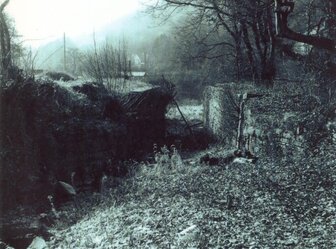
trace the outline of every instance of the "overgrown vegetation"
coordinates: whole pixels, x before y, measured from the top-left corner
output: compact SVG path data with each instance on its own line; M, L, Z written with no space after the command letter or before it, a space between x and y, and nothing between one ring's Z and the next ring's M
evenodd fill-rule
M85 53L82 60L82 67L83 73L95 80L101 83L105 82L110 90L121 88L126 84L126 80L130 79L132 75L132 71L130 57L127 50L127 45L125 40L121 41L123 42L119 42L118 49L114 47L111 42L106 41L104 45L98 46L95 40L93 49Z
M47 201L46 196L55 192L55 184L59 181L70 182L72 171L91 182L96 179L98 187L100 178L103 171L113 175L123 175L128 169L119 169L119 162L131 158L142 158L151 148L153 141L159 141L165 138L165 116L166 108L173 96L173 90L163 86L141 92L121 95L112 94L100 83L89 83L72 86L62 86L54 82L36 82L31 80L23 82L12 83L7 86L1 86L0 96L1 118L0 136L1 140L0 148L1 156L1 202L7 210L16 205L34 203L38 206L45 206Z

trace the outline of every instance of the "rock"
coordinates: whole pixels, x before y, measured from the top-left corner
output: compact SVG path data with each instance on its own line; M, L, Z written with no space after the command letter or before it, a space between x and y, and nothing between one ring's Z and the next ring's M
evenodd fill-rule
M195 225L192 225L177 234L178 241L181 243L187 243L196 240L200 234L200 232L199 228Z
M60 207L61 205L65 203L73 200L76 193L75 189L69 184L66 183L62 181L58 181L55 187L54 193L53 195L53 199L50 200L53 202L54 202L56 208Z
M74 195L76 195L76 191L75 190L71 185L61 181L59 181L60 186L62 187L65 192L71 196Z
M32 241L32 242L27 249L47 249L48 247L44 239L38 236Z
M233 160L234 163L245 164L252 163L252 159L248 159L243 157L238 157Z
M27 215L22 215L16 212L1 219L0 224L0 249L9 249L14 248L18 249L23 248L27 248L31 244L35 237L39 236L47 240L49 240L52 234L48 232L49 228L44 222L47 219L51 219L46 214L42 214L37 217L34 215L25 214ZM49 222L48 225L52 225Z
M0 242L0 249L14 249L14 248L9 246L5 243L1 241Z

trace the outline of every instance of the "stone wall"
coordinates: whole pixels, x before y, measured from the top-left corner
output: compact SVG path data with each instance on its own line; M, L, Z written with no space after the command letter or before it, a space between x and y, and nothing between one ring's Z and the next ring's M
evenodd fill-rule
M289 153L303 153L308 149L312 149L318 146L319 137L324 137L328 136L327 125L331 117L328 113L332 112L326 106L322 106L316 97L303 94L290 94L274 89L270 90L264 89L260 89L251 85L243 84L239 85L230 83L228 84L221 84L207 87L204 94L204 123L208 130L223 143L228 146L234 147L236 142L239 114L239 106L241 98L244 94L246 98L244 110L244 137L245 147L250 151L258 154L264 152L272 156L279 156Z
M239 94L248 91L252 91L253 87L250 85L238 85L235 83L229 83L225 84L218 84L214 86L209 86L205 89L204 94L204 99L203 103L204 107L204 123L210 132L222 142L228 145L234 145L237 134L238 120L239 110L238 112L239 104Z

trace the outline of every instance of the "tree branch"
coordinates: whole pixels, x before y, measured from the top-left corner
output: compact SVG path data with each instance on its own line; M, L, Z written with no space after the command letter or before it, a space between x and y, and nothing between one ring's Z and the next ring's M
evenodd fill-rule
M336 42L330 39L323 37L314 36L310 35L306 35L298 33L292 30L287 27L287 29L286 27L281 35L281 37L308 44L318 48L326 49L331 51L335 51L336 49Z
M336 51L336 42L333 40L328 38L315 36L311 35L306 35L296 32L292 30L288 27L288 16L293 10L294 6L294 2L291 0L287 0L284 2L279 0L275 0L275 5L277 33L278 36L281 37L311 45L315 47L324 49L332 51Z
M0 7L0 11L1 13L8 4L10 0L7 0L1 4Z

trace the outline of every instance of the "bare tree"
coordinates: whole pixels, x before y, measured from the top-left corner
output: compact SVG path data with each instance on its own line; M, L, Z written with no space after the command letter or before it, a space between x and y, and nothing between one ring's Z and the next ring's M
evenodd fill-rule
M276 74L275 54L276 50L275 51L276 46L275 33L273 29L273 21L272 16L271 1L267 0L264 1L258 0L252 1L236 1L240 3L236 5L236 12L240 26L242 31L242 35L246 50L246 54L250 65L250 69L252 73L253 79L263 83L265 85L271 87Z
M238 81L247 75L247 68L249 72L249 78L266 85L271 86L276 73L275 62L275 33L273 29L272 0L254 0L248 1L238 0L234 1L222 0L199 0L195 1L185 0L160 0L152 7L151 11L165 11L172 14L177 9L185 9L188 13L189 22L188 22L190 35L195 37L196 43L198 47L198 54L193 56L198 59L202 58L218 60L221 57L228 59L227 54L231 55L234 59L236 78ZM207 32L200 32L203 28ZM188 27L184 27L185 31Z
M25 49L27 50L23 51L20 57L21 57L20 66L22 68L23 72L25 78L34 78L35 72L36 60L38 53L36 52L34 53L31 48L29 49Z
M6 18L4 12L5 7L9 4L9 0L5 0L0 6L0 39L1 59L1 73L4 78L9 78L13 77L11 68L12 69L11 48L11 38Z
M82 61L82 67L83 73L101 83L106 83L108 88L112 90L117 88L121 88L125 81L130 75L130 66L128 62L129 58L128 52L125 39L123 42L119 42L119 46L117 50L110 42L106 41L105 44L98 46L95 41L93 49L84 53Z

